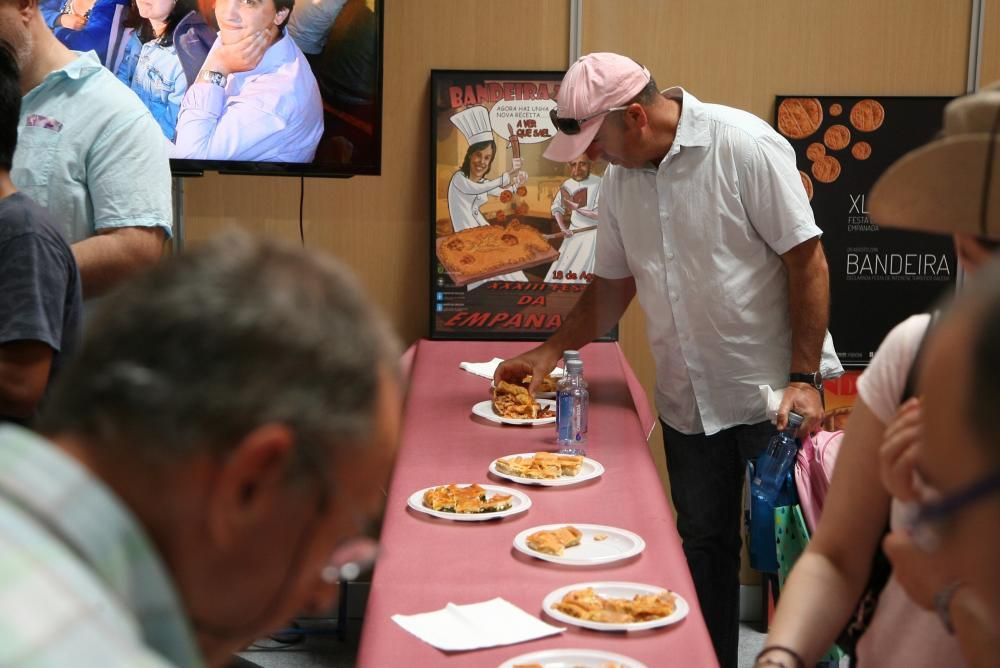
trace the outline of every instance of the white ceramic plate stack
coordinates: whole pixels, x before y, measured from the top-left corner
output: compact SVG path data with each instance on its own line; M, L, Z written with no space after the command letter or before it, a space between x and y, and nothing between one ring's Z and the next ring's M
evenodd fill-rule
M641 553L645 547L645 542L640 536L630 531L614 527L593 524L562 523L537 526L525 530L516 535L513 542L515 549L531 557L559 564L571 566L591 566L609 563L630 558ZM527 543L527 537L537 531L558 529L568 525L573 526L582 532L580 545L566 548L561 556L539 552L530 548ZM601 540L594 539L602 536L606 537Z
M592 459L584 457L580 471L576 476L563 476L559 478L549 479L526 478L502 472L497 467L497 459L490 463L489 471L498 476L521 484L547 486L565 486L577 484L601 476L605 470L602 464ZM532 452L509 455L499 459L510 459L515 457L532 458L536 453Z
M531 507L531 499L525 494L517 490L500 486L485 484L480 484L490 498L496 494L511 495L511 508L499 511L479 513L462 513L439 511L430 508L423 505L423 497L426 492L436 486L426 488L416 491L408 498L407 505L414 510L434 517L456 521L484 521L506 517L524 512ZM455 483L460 487L464 487L474 483Z
M665 588L646 584L627 582L602 581L600 582L586 582L565 586L550 593L543 599L542 608L546 614L563 623L600 631L638 631L661 627L676 623L686 617L689 611L689 605L678 593L672 592L675 599L675 608L671 615L643 622L627 623L605 623L581 619L555 609L553 605L561 601L565 595L572 591L591 588L600 596L607 598L625 598L630 599L639 594L656 594L665 590Z
M503 417L495 413L492 406L492 400L485 400L475 404L472 408L473 414L496 423L525 426L537 426L549 424L553 424L556 419L554 415L550 417L534 419L522 419ZM538 399L537 402L543 408L548 408L555 411L555 401L547 399Z

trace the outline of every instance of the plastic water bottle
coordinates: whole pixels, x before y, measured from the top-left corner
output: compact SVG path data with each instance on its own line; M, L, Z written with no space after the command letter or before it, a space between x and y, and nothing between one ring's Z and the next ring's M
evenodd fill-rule
M563 370L563 374L556 383L556 397L557 399L555 409L556 413L557 435L558 438L558 426L560 423L560 403L557 398L566 387L569 381L569 377L567 365L570 360L576 359L580 360L580 353L576 350L566 350L563 354L563 359L564 363Z
M586 454L587 427L589 404L589 392L583 377L583 361L578 359L571 359L567 364L567 383L556 397L559 408L557 424L558 431L557 438L560 453L582 455Z
M799 414L789 413L787 426L784 431L780 432L771 438L765 452L758 457L751 486L753 496L773 506L785 478L794 463L799 447L799 443L795 435L803 420Z

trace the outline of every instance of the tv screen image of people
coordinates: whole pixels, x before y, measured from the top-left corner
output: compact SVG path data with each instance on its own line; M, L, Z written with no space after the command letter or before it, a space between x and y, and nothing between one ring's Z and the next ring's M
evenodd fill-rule
M380 174L381 142L381 70L382 0L42 0L42 13L55 35L72 50L95 52L100 62L130 88L150 111L168 147L175 175L207 171L331 175Z

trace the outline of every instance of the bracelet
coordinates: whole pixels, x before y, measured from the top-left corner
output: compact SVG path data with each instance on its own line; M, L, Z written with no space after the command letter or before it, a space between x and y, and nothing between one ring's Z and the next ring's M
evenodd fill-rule
M952 621L950 609L951 604L958 589L966 583L957 580L948 584L941 590L936 593L934 597L934 608L945 629L949 634L953 635L955 631Z
M775 666L779 668L789 668L788 664L783 661L764 656L773 651L780 651L785 653L793 659L794 663L794 668L805 668L805 662L797 652L785 646L777 645L770 645L761 649L755 659L755 666Z

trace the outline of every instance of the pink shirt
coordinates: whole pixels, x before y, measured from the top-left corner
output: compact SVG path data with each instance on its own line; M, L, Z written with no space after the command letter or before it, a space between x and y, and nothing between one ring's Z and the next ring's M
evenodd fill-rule
M896 579L892 576L881 593L875 613L868 629L858 643L858 663L863 668L874 667L881 668L960 667L965 665L955 638L947 633L937 616L913 603ZM866 405L883 424L889 425L901 402L907 376L929 322L929 314L914 315L896 326L884 339L870 365L858 380L858 393ZM901 504L893 499L889 526L899 528Z

